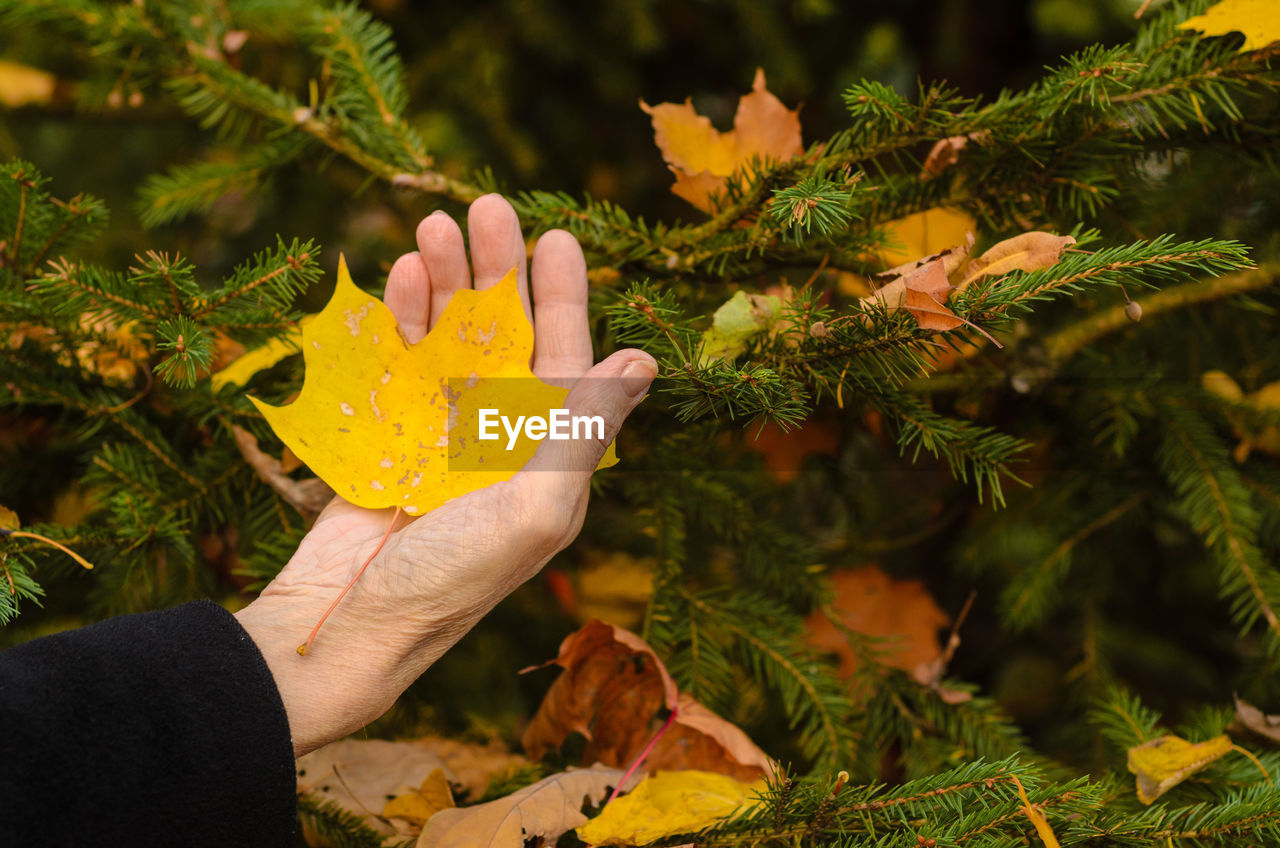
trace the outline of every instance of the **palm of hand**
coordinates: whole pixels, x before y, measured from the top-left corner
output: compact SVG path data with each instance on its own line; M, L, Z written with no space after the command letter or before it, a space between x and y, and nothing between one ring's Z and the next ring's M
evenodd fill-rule
M402 515L386 544L344 603L350 607L349 623L399 614L408 609L429 617L471 618L481 614L532 574L575 534L585 508L586 486L560 504L537 503L531 487L516 480L472 492L414 520ZM588 371L593 361L587 323L585 262L577 242L565 232L550 232L540 240L533 256L533 297L526 282L525 245L515 213L501 197L488 196L474 203L469 216L474 287L481 290L496 284L511 267L517 267L526 312L533 301L535 348L532 370L542 379L568 386ZM382 540L393 514L391 510L368 510L334 497L284 570L263 592L263 598L279 596L308 603L335 599ZM460 229L448 216L438 213L425 219L418 228L419 253L402 256L390 271L385 298L408 342L417 342L434 326L453 292L473 285ZM494 561L511 564L507 569L492 568ZM551 532L529 532L536 526Z

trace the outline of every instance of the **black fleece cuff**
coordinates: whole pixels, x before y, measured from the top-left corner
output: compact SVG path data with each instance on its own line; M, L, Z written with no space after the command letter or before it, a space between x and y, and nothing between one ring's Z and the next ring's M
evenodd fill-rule
M294 759L286 714L274 680L256 645L231 614L213 602L197 601L168 610L119 617L72 631L41 638L0 653L0 846L259 846L279 848L292 845L296 821Z

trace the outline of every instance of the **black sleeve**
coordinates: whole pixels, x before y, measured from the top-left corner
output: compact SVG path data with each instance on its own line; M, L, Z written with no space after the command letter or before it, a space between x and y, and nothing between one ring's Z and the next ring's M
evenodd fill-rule
M232 615L213 602L197 601L163 611L124 616L72 631L41 638L0 653L0 846L252 846L291 847L296 823L294 758L287 719L277 687L257 647Z

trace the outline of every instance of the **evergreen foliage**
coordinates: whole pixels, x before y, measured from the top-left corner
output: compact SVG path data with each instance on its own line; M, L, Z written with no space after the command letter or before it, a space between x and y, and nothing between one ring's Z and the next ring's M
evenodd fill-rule
M32 528L93 561L92 573L31 538L0 538L0 616L8 643L32 636L47 623L152 608L199 596L228 597L271 579L305 531L305 520L246 465L232 432L244 428L277 456L282 449L246 396L282 403L301 382L298 357L216 390L207 377L241 351L284 338L334 263L313 239L278 237L220 275L165 249L167 228L230 199L321 173L347 195L370 193L411 224L425 204L454 208L498 187L513 197L526 228L568 228L587 248L598 352L636 344L659 360L660 383L626 428L621 470L599 475L582 542L554 564L571 571L591 547L652 558L654 588L639 629L687 692L739 723L791 767L768 788L764 805L695 838L699 845L919 846L1035 844L1019 784L1065 845L1268 844L1280 835L1280 756L1243 737L1262 765L1229 757L1145 808L1135 798L1124 751L1168 731L1135 693L1149 687L1211 708L1166 710L1192 740L1224 732L1230 693L1280 706L1280 469L1264 445L1280 413L1201 389L1201 373L1220 368L1255 390L1280 378L1272 194L1280 117L1272 51L1238 53L1238 38L1202 38L1174 27L1208 3L1166 3L1125 44L1088 47L1064 58L1033 84L983 99L928 81L911 94L872 78L846 87L841 127L789 162L756 161L734 177L702 220L648 220L615 201L471 174L435 153L409 108L417 92L387 25L356 4L319 0L131 3L0 0L0 28L57 37L76 51L81 107L105 111L134 92L207 131L211 146L139 185L136 212L155 245L124 264L101 261L106 206L20 158L0 168L0 430L0 502L34 518ZM947 302L965 325L943 334L922 329L910 314L854 299L838 281L879 271L897 218L937 207L960 208L976 218L981 246L1032 228L1073 234L1078 241L1055 266L982 277ZM805 617L831 615L830 571L874 560L927 580L948 610L979 589L951 677L931 684L890 664L877 641L848 631L858 669L848 678L806 639ZM733 294L789 281L796 288L775 331L754 336L735 357L707 359L702 340L711 314ZM766 422L804 440L806 426L832 424L842 435L837 457L791 479L772 476L750 445ZM335 845L373 845L378 837L341 811L300 800L302 821ZM1238 176L1246 222L1167 222ZM527 615L518 598L508 607L534 648L552 647L568 625L552 614ZM920 173L934 141L968 137L959 160L928 180ZM1020 701L1007 690L1018 673L1045 675L1044 693ZM81 502L72 523L54 521L57 497ZM1125 316L1130 297L1143 306L1140 324Z

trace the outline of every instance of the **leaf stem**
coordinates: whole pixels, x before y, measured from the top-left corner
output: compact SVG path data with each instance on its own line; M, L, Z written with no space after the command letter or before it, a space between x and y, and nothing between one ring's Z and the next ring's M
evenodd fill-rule
M672 707L669 715L663 725L653 736L641 752L631 764L606 801L605 806L616 798L630 777L649 755L658 741L670 727L676 718L678 711L678 705Z
M396 506L385 532L375 548L357 571L350 581L325 612L310 633L306 641L297 648L297 653L302 656L307 655L320 629L329 616L359 579L372 561L385 545L402 511L402 507Z

